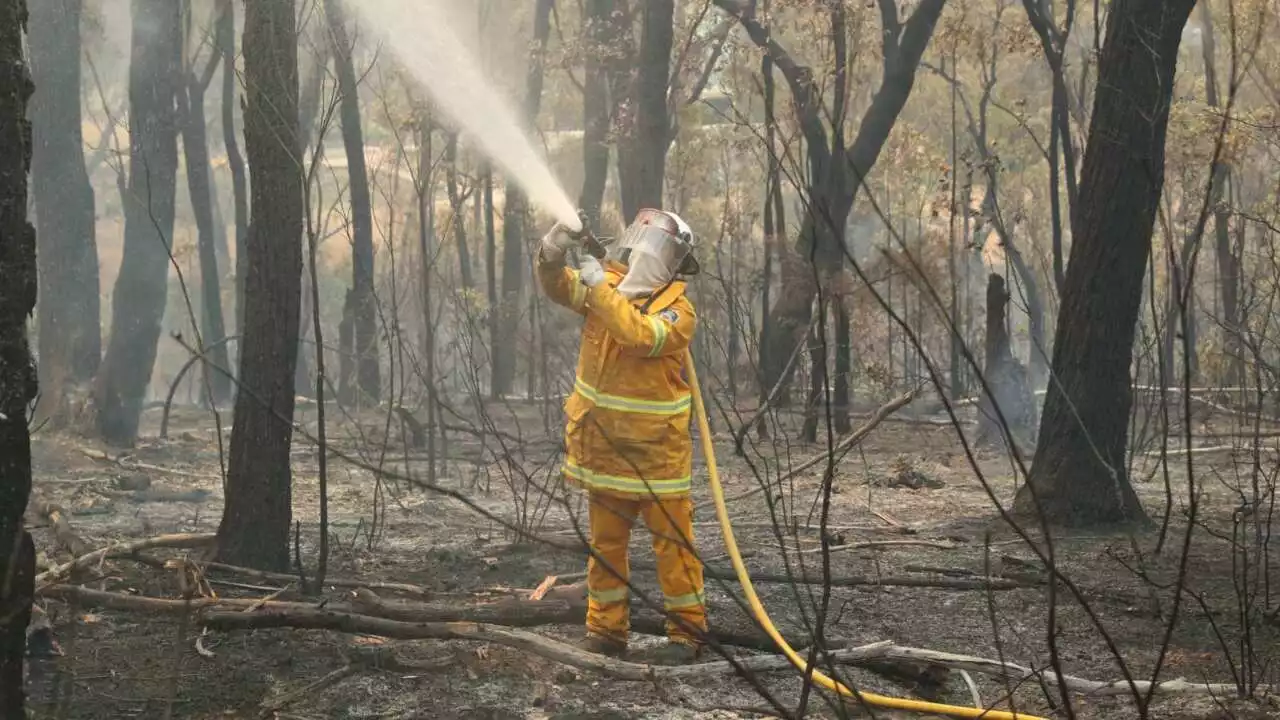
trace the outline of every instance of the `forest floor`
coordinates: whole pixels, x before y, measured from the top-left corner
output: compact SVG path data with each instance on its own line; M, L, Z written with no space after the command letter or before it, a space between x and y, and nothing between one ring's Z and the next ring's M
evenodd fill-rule
M747 679L725 675L656 682L615 680L494 642L382 639L323 630L265 629L202 633L197 612L136 611L81 596L42 597L63 655L30 662L32 705L38 718L698 718L762 717L769 711L762 689L794 712L803 685L793 671L774 671ZM829 513L830 575L849 581L830 590L827 643L846 647L880 641L1046 667L1050 615L1039 561L997 515L987 490L1007 504L1017 488L1008 455L989 451L976 455L987 488L971 466L953 428L909 410L881 424L838 465ZM554 574L558 591L581 596L582 553L525 541L460 501L376 475L360 465L424 477L423 451L406 452L397 421L374 413L330 420L330 578L410 584L423 588L418 596L377 589L383 599L465 605L523 598ZM148 410L140 446L124 456L76 437L40 432L34 439L36 499L59 506L72 532L90 549L169 533L215 533L222 505L218 435L210 413L182 408L173 417L167 439L158 439L159 410ZM1164 553L1153 554L1166 501L1164 475L1139 468L1137 490L1157 527L1120 533L1053 535L1058 566L1082 590L1089 612L1059 586L1054 639L1065 673L1110 682L1124 677L1107 643L1120 652L1134 678L1149 678L1170 619L1188 508L1187 468L1180 456L1169 463L1173 511ZM1199 523L1187 564L1187 586L1163 660L1162 679L1230 683L1241 670L1241 633L1230 539L1240 500L1232 484L1247 481L1249 455L1225 451L1195 455ZM555 502L510 472L511 464L495 457L516 448L516 440L451 431L438 483L542 536L572 541L582 499L561 489ZM779 543L764 492L730 502L737 535L753 573L784 573L784 561L820 578L820 464L785 484L779 514L802 526ZM521 402L487 410L504 432L521 435L519 466L545 485L558 463L558 410ZM753 632L731 574L712 507L698 509L697 544L716 577L706 583L714 627ZM756 473L793 467L823 452L822 447L754 442L746 458L734 457L729 436L716 436L726 493L732 498L761 485ZM174 569L118 558L96 563L73 582L105 592L170 599L180 597ZM293 506L307 575L315 572L319 498L316 448L302 437L295 439ZM1280 705L1266 698L1245 704L1193 693L1156 699L1150 717L1184 719L1280 716ZM862 668L841 666L843 676L862 690L973 705L971 690L958 674L940 689ZM822 588L764 581L756 586L779 628L798 637ZM293 583L208 570L205 576L219 597L308 602ZM1075 718L1138 718L1130 697L1072 696ZM1068 717L1055 690L1045 691L1032 680L1015 688L1018 709L1048 717ZM1272 624L1252 622L1252 662L1259 667L1278 653ZM56 564L71 559L46 520L34 532L44 561ZM972 674L980 699L993 704L1007 692L1004 680ZM527 628L546 637L572 642L582 635L576 623ZM354 660L369 646L391 649L391 668ZM327 586L323 596L331 609L349 605L354 588ZM809 699L810 717L838 717L830 698L818 693ZM631 660L639 663L660 638L636 634ZM636 529L632 558L651 561L647 530ZM659 598L653 572L641 567L634 578L650 598ZM698 466L697 501L709 499L704 471ZM308 433L316 428L314 406L301 416ZM1018 587L987 590L984 575ZM1265 684L1276 674L1268 667L1251 671ZM154 550L152 558L181 557L184 551ZM977 589L909 586L967 583ZM919 717L876 711L874 717ZM1272 450L1261 466L1278 465ZM1152 582L1136 577L1137 564Z

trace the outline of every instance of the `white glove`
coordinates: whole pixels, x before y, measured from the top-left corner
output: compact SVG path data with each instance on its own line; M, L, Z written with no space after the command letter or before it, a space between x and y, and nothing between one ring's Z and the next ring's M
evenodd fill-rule
M605 278L605 272L599 261L595 257L587 256L581 261L579 270L581 283L590 288L594 288L604 282Z
M567 250L577 245L578 240L571 236L567 227L560 223L556 223L541 240L541 256L548 261L555 262L562 261Z

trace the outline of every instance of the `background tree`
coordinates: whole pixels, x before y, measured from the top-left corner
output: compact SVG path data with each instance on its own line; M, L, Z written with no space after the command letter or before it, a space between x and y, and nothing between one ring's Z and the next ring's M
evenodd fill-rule
M182 143L189 198L197 230L197 244L200 274L200 321L202 345L208 349L209 362L205 363L205 383L201 394L215 407L227 402L233 395L221 293L221 274L218 261L218 248L225 245L222 229L215 221L214 207L215 197L212 183L205 101L207 91L220 66L220 48L215 43L202 67L199 54L185 60L176 100L181 123ZM202 48L203 44L189 37L187 47ZM188 1L185 12L190 16L191 8ZM193 28L189 18L188 27Z
M357 396L350 384L353 379L365 401L376 403L380 395L380 373L378 361L378 317L374 283L374 261L372 202L365 160L365 145L361 116L358 81L353 60L353 47L340 3L335 0L325 0L324 4L340 97L339 114L348 168L348 193L351 211L352 283L344 308L344 318L350 323L352 347L342 346L342 351L356 359L356 377L342 376L340 390L344 403L353 403Z
M494 330L491 340L493 363L492 390L496 397L510 393L514 382L519 351L517 346L523 282L526 272L524 265L524 248L529 243L527 220L530 211L523 193L517 185L509 179L505 184L505 201L503 213L502 293L499 321L492 326ZM533 39L530 49L522 118L527 133L536 127L543 91L545 57L550 34L550 22L555 0L538 0L534 10Z
M27 337L27 321L35 307L37 292L36 235L28 219L27 175L32 157L32 128L27 119L27 107L33 88L23 54L27 12L25 0L0 1L0 149L0 261L0 717L25 718L24 667L27 628L33 600L36 553L31 536L24 527L23 517L32 488L31 444L28 423L28 406L37 394L37 380Z
M38 418L59 414L69 386L87 385L97 372L101 356L100 303L98 257L95 239L95 198L85 165L80 97L82 53L81 22L83 0L56 0L36 3L30 8L29 37L31 72L38 89L31 103L33 138L32 187L40 247L37 257L41 276L40 283L38 350L42 392Z
M671 127L667 101L671 70L671 57L674 40L675 0L647 0L641 4L641 35L632 88L619 120L622 138L618 151L623 221L630 222L642 207L663 208L663 186Z
M256 310L246 317L239 373L241 389L236 398L223 516L218 530L218 557L229 563L271 570L288 570L292 488L290 456L295 400L293 389L300 317L303 215L303 174L299 163L297 43L294 0L255 0L247 4L243 40L245 51L245 141L249 164L252 214L245 301Z
M1110 8L1080 186L1053 353L1052 369L1029 483L1020 490L1015 504L1024 512L1042 511L1049 521L1066 524L1094 524L1146 518L1127 476L1127 443L1132 394L1130 367L1155 216L1164 184L1165 145L1179 44L1195 0L1116 0Z
M113 292L110 338L94 388L98 430L105 441L118 445L132 445L136 440L143 403L155 360L167 298L167 283L175 216L178 116L175 102L181 79L182 18L181 5L170 0L132 0L133 48L129 72L129 111L130 149L127 193L124 199L125 234L122 264Z

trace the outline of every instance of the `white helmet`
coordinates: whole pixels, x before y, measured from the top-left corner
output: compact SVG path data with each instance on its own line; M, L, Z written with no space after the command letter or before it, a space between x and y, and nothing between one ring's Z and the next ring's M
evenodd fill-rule
M664 283L679 275L692 275L700 272L700 267L693 253L695 245L692 230L686 222L674 213L647 208L640 210L621 238L610 250L610 258L630 268L640 259L636 256L644 256L655 271L665 275Z

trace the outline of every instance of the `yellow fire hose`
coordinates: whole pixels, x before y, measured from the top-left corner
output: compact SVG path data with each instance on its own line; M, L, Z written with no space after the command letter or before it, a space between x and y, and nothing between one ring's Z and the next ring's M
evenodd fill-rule
M709 423L691 353L686 352L685 363L691 387L694 410L710 479L710 485L725 545L744 594L756 619L776 645L797 669L804 673L810 672L808 664L785 640L774 626L755 591L737 545L719 477ZM811 675L817 685L850 698L857 698L868 705L918 713L929 713L962 718L981 718L987 720L1047 720L1030 714L926 702L855 691L814 668Z

